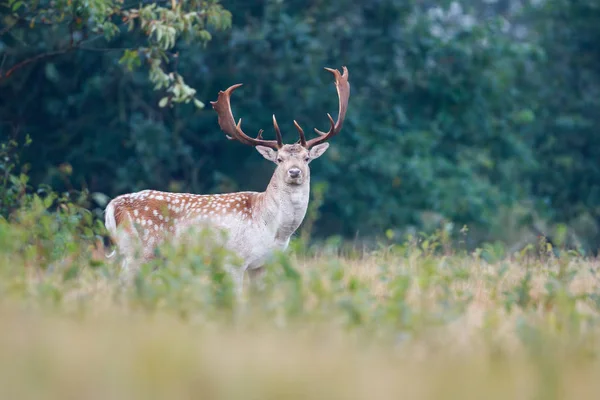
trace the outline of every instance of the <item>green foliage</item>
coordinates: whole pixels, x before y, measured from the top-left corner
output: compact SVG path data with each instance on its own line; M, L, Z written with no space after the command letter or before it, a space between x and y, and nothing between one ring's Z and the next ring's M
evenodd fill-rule
M146 4L140 3L138 8L133 7L122 0L99 0L37 1L28 3L12 0L5 5L9 8L0 14L10 26L1 32L20 39L30 36L28 30L19 29L24 22L28 22L30 31L39 23L44 27L40 31L49 31L59 37L58 42L67 42L60 50L37 55L33 58L18 62L6 71L0 71L0 79L6 79L16 71L19 67L36 59L78 50L103 50L95 47L89 47L88 43L104 38L110 44L124 29L141 33L147 38L147 45L132 49L125 49L119 63L125 64L129 70L140 66L143 59L149 66L149 79L154 85L155 90L164 90L168 95L161 100L161 107L174 103L188 103L192 100L200 109L204 105L195 97L196 90L187 85L182 76L175 71L167 72L166 65L173 59L177 60L178 54L171 53L180 37L188 42L196 41L204 45L212 39L209 29L223 30L229 28L231 23L231 14L220 5L218 1L176 0ZM23 45L19 43L17 49Z
M13 140L0 144L0 171L3 176L0 188L0 246L4 250L1 256L4 267L20 275L25 272L23 268L33 265L35 269L47 270L58 268L67 280L75 278L82 267L92 265L90 258L94 242L100 240L105 231L102 223L89 209L89 197L87 193L74 191L58 193L47 187L32 188L28 183L29 179L26 173L27 165L21 166L19 162L18 143ZM28 136L24 145L29 146L31 142Z
M2 177L0 183L0 217L6 218L12 210L18 206L27 189L27 185L29 178L26 174L26 169L21 174L17 170L19 166L19 156L18 151L20 147L18 142L14 140L0 143L0 176ZM27 146L31 144L30 138L28 136L22 146Z
M2 62L0 84L4 101L0 107L0 136L21 137L27 132L35 141L22 155L31 168L31 182L49 184L62 190L80 186L110 196L145 188L206 193L240 190L264 190L271 168L249 148L225 140L212 110L203 107L234 82L246 84L232 98L235 117L242 117L247 133L270 126L272 114L276 114L288 142L296 140L293 119L309 130L327 126L326 112L335 114L337 101L331 78L322 68L348 66L352 91L345 127L325 156L312 165L314 189L328 188L313 198L319 203L310 213L301 240L330 237L379 239L384 233L392 243L410 234L466 225L472 230L466 237L454 228L446 233L454 239L465 238L464 246L471 250L485 242L503 242L508 253L524 248L542 234L578 250L594 250L600 242L595 134L598 76L597 26L598 10L594 1L549 0L511 8L506 0L489 5L449 0L434 5L402 0L350 2L232 1L225 4L232 14L216 1L170 1L134 3L104 0L91 1L10 2L0 11L5 27L0 38L0 48L8 50ZM59 170L69 165L73 172L66 180ZM7 76L10 67L32 60ZM482 256L491 258L497 249L486 249Z
M544 57L539 67L539 72L532 77L540 93L532 104L536 116L536 123L531 126L534 147L541 168L530 170L528 178L533 182L532 193L541 205L540 209L548 210L548 216L561 222L566 222L585 244L596 249L600 240L600 217L598 205L600 200L598 157L600 157L600 144L596 129L600 121L597 111L600 101L596 93L600 90L600 50L599 33L600 9L597 2L592 0L576 1L553 0L545 2L531 14L533 25L538 34Z

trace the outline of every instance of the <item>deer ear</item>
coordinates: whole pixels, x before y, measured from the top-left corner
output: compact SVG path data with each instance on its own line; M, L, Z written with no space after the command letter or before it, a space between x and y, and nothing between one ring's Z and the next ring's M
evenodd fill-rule
M310 149L310 155L311 159L315 159L318 158L323 155L328 148L329 147L329 143L325 142L317 145Z
M266 159L275 163L277 163L277 152L271 148L259 145L258 145L254 147L256 148L256 150Z

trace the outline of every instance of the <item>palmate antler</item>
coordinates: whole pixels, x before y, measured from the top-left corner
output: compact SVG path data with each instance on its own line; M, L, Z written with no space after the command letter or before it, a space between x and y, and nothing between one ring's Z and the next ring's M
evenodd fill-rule
M304 132L298 123L294 120L294 124L299 133L301 145L308 149L316 145L327 141L340 132L342 128L347 109L350 92L350 85L348 81L349 74L347 68L344 66L342 67L343 75L336 69L324 68L335 76L335 83L339 100L339 107L338 118L335 124L333 119L329 113L327 115L330 121L330 128L328 132L323 132L315 128L314 131L320 136L306 141Z
M228 139L233 140L237 140L242 143L247 145L254 146L260 145L276 149L280 149L283 145L281 133L274 115L273 120L277 140L266 140L262 139L262 128L258 133L256 138L249 137L241 129L241 120L236 124L231 110L230 99L231 93L243 84L236 84L224 91L220 91L218 97L217 101L211 102L218 115L218 122L221 128L226 134Z
M218 97L217 101L211 103L218 115L218 122L221 128L226 134L228 139L235 140L247 145L254 146L260 145L276 149L280 149L283 145L281 133L276 120L275 115L273 115L273 122L276 135L276 140L266 140L262 139L262 128L259 132L256 138L249 137L241 130L241 118L236 125L231 109L230 100L231 93L243 84L236 84L224 91L220 91ZM335 122L329 113L327 114L330 121L331 126L328 132L323 132L315 128L314 130L319 136L307 141L303 130L298 123L294 120L294 124L299 133L299 141L302 146L308 149L316 145L324 142L336 135L341 131L347 109L350 92L348 69L344 65L342 74L336 69L324 68L334 75L336 88L338 93L339 103L338 120Z

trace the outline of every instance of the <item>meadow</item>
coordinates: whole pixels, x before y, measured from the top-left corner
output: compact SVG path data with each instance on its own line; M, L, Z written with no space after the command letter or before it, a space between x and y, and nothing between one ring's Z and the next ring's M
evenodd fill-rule
M0 376L0 399L328 399L600 399L600 261L588 253L600 249L600 146L597 128L600 124L600 9L598 0L406 1L139 1L105 0L32 1L6 0L0 6ZM239 300L223 267L227 254L202 236L180 248L162 247L158 259L143 266L130 283L123 282L117 259L109 258L102 211L111 197L147 188L208 194L264 189L273 171L254 151L226 140L210 103L231 84L242 83L233 106L247 132L263 132L270 139L273 114L280 121L286 141L296 139L292 120L307 128L327 129L326 113L340 114L334 86L324 67L350 69L352 90L347 120L326 156L315 162L308 214L287 252L270 259L262 287L249 287Z
M223 250L204 246L162 249L162 259L143 266L130 285L120 280L116 260L104 258L105 249L93 239L101 223L73 204L50 201L34 196L7 220L0 218L0 397L15 399L139 399L162 398L252 399L507 399L597 398L600 393L598 353L600 310L599 261L566 251L558 254L543 240L509 256L497 255L494 245L468 252L442 234L408 238L400 244L384 243L371 250L333 246L305 247L297 237L287 253L278 255L268 264L262 287L248 286L241 303L236 301L230 279L222 268Z

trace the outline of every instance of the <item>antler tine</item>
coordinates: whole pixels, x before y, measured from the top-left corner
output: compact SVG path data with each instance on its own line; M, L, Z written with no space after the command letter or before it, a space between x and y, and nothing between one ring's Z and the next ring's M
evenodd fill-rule
M343 73L341 74L337 69L325 68L328 71L334 75L336 88L338 93L339 103L338 118L336 123L334 121L330 114L327 114L331 125L328 132L323 132L315 128L314 130L320 136L315 138L308 140L305 147L310 148L316 145L324 142L330 139L341 131L347 109L350 92L350 85L348 81L349 74L347 69L344 65L342 68Z
M231 93L243 84L237 84L231 86L224 91L219 92L217 101L211 102L213 109L217 112L219 125L229 140L236 140L246 145L255 146L260 145L276 149L282 148L281 134L279 132L276 140L266 140L262 139L262 130L260 130L256 139L246 135L241 128L241 118L236 125L232 112L230 101Z
M294 124L299 133L299 143L304 147L308 146L307 145L307 144L304 132L303 130L297 122L298 121L294 120Z
M282 148L283 144L281 132L279 127L278 126L275 115L273 113L272 119L273 117L273 123L276 135L278 145Z
M329 132L330 132L334 129L335 129L335 123L333 119L329 113L327 113L327 116L330 122L330 128ZM314 128L314 131L321 136L327 135L328 133L328 132L324 132L319 130L316 128Z

